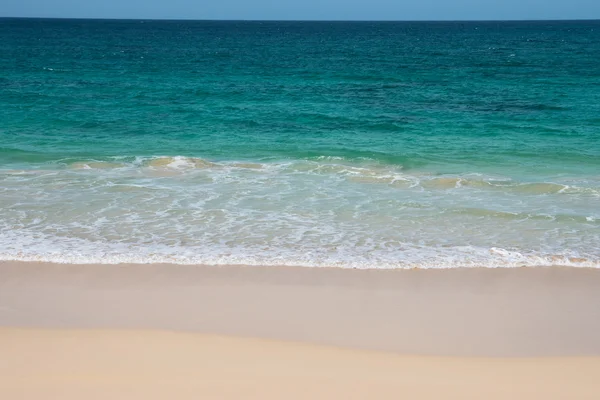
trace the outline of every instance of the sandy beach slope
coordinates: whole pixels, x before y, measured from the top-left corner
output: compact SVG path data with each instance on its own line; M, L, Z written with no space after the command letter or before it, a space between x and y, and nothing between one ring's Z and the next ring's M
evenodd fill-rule
M600 399L600 270L569 268L418 270L377 271L275 267L219 267L163 265L69 265L2 262L0 270L0 399L46 399L261 398L336 398L493 399Z
M294 341L410 354L442 356L576 356L600 355L600 269L553 268L415 270L348 270L328 268L254 267L222 267L163 265L80 265L0 262L0 326L17 327L147 329L191 331L211 334Z
M38 330L0 329L0 397L4 399L244 399L476 399L597 399L600 392L598 377L600 358L542 358L534 359L408 357L393 354L284 342L212 336L198 334L148 331L78 330Z

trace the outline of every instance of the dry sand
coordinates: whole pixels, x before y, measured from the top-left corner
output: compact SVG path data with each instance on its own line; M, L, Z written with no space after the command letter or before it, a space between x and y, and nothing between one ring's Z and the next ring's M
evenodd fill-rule
M0 262L0 327L0 378L0 399L44 399L262 398L317 398L506 399L600 399L600 269L550 268L372 271L298 268L178 266L172 265L68 265Z
M393 354L335 348L284 342L210 336L191 333L98 330L90 331L68 330L32 330L0 329L2 356L0 360L0 399L59 399L63 400L96 399L399 399L545 399L584 399L597 400L600 393L599 358L510 359L409 357Z

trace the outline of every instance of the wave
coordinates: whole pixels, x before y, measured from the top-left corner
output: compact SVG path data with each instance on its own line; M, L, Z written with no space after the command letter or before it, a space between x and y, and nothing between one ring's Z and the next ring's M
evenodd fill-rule
M0 233L0 243L12 242L0 252L0 261L48 262L74 264L156 264L269 266L320 267L329 267L353 269L415 269L484 268L507 268L559 266L589 268L600 268L600 257L586 257L570 254L544 254L533 252L526 253L497 247L485 248L473 246L432 247L416 246L402 246L400 257L396 252L375 251L368 255L360 251L353 252L348 248L334 249L330 248L294 249L268 248L242 244L231 246L215 244L204 248L193 248L155 243L146 245L101 241L91 241L78 238L50 237L42 235L19 235Z
M328 175L342 177L349 181L364 184L380 184L408 188L418 188L437 191L468 189L509 192L524 195L570 195L579 194L600 197L600 179L592 177L588 183L578 178L577 183L544 181L540 182L522 182L509 177L501 177L476 173L439 175L425 170L407 169L402 165L389 165L369 157L350 158L341 156L319 155L302 159L265 162L249 161L210 161L203 158L182 156L112 157L104 159L76 160L63 159L56 163L64 166L68 169L77 170L144 169L151 171L166 171L183 174L197 170L218 171L232 171L236 169L249 169L266 172L315 174L324 176ZM0 170L0 174L9 172L18 170Z
M478 173L454 174L441 175L424 170L406 169L404 165L389 165L368 157L351 158L339 156L319 155L303 159L262 162L258 161L210 161L204 158L181 156L157 156L109 157L102 159L65 159L43 164L50 171L55 171L61 167L71 170L95 170L99 172L110 170L147 170L150 175L154 172L166 171L175 174L184 174L199 170L232 172L238 169L249 169L271 173L276 172L281 174L300 173L344 178L351 182L366 184L377 184L408 188L416 188L437 191L468 189L507 192L523 195L587 195L600 198L600 179L594 176L587 180L580 178L572 181L555 182L549 181L535 182L519 181L509 177L502 177ZM0 175L5 174L27 173L32 170L40 173L46 169L38 167L33 169L0 169Z
M45 164L45 168L0 170L0 259L11 260L81 263L155 263L269 265L358 268L410 268L503 267L561 265L597 267L600 260L598 249L600 216L596 205L600 196L600 176L568 178L562 176L544 183L484 173L441 174L382 163L366 157L361 159L322 154L308 159L272 160L219 160L182 156L160 156L69 158Z

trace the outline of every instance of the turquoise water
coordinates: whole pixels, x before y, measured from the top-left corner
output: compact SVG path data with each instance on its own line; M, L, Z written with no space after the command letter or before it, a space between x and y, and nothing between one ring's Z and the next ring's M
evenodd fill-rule
M218 264L257 264L381 268L485 266L496 267L551 265L600 266L600 22L404 23L101 21L0 19L0 259L43 260L66 262L164 262Z

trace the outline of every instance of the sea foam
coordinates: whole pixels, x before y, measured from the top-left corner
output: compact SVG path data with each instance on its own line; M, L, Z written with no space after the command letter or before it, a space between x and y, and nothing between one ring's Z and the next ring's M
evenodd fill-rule
M218 161L180 156L158 156L60 162L41 171L0 170L0 259L85 263L155 263L325 266L351 268L407 268L502 267L561 265L595 267L599 266L600 218L595 204L598 193L595 181L527 182L479 173L440 175L366 160L359 162L328 158L266 162Z

